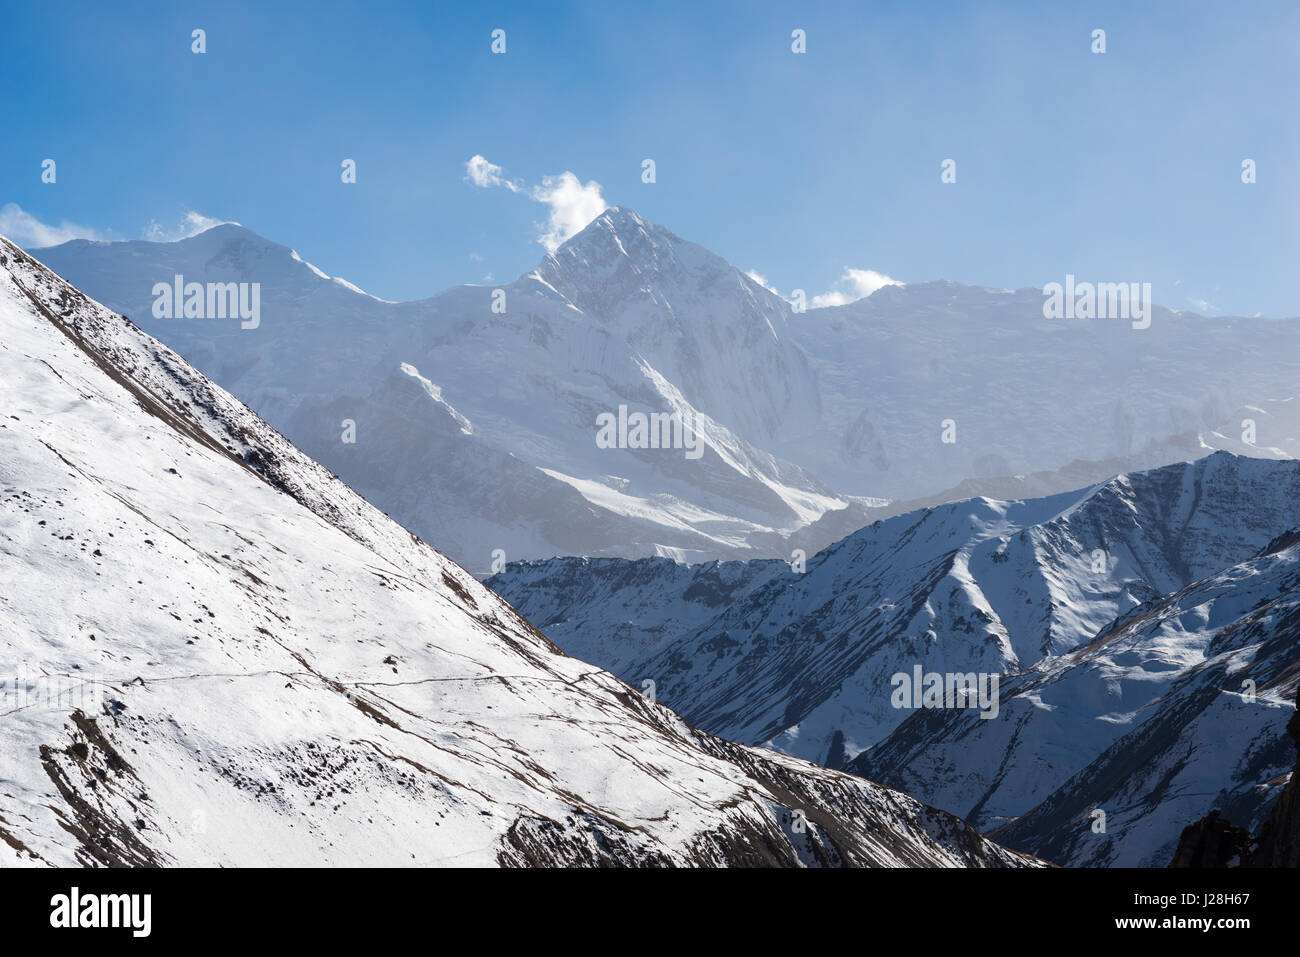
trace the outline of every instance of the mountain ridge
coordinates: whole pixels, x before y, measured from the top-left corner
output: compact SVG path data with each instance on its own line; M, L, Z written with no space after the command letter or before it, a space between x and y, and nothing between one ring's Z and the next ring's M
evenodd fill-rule
M1023 503L972 498L878 521L809 558L802 574L779 560L682 567L651 559L559 560L511 565L487 582L561 646L609 668L629 682L652 681L661 698L701 728L885 781L972 821L1013 846L1061 864L1162 866L1184 824L1210 809L1204 794L1220 790L1242 821L1258 824L1283 749L1272 714L1285 694L1285 665L1300 655L1287 611L1290 569L1300 553L1289 530L1300 526L1300 464L1217 453L1191 463L1172 465ZM993 713L962 708L902 709L893 696L898 675L926 674L999 677ZM1232 710L1226 668L1239 669L1259 687L1258 702ZM1163 805L1156 780L1140 791L1138 781L1181 769L1190 795ZM1113 841L1090 840L1085 795L1110 812ZM1135 791L1118 798L1126 773ZM1216 733L1240 748L1212 743Z
M281 247L237 226L222 226L177 243L73 243L37 251L48 264L160 337L409 528L447 544L457 559L484 578L499 562L569 554L632 557L658 555L690 562L812 554L861 525L916 504L981 491L1005 497L1066 491L1115 473L1193 458L1215 449L1271 457L1300 453L1300 402L1287 401L1299 369L1300 321L1229 318L1212 320L1157 308L1145 331L1107 320L1071 322L1044 320L1041 292L972 287L944 281L884 287L863 300L801 312L718 256L623 207L611 207L518 279L489 286L456 286L425 299L393 304L352 291ZM253 332L211 321L154 319L150 289L180 273L188 280L262 282L262 323ZM705 452L696 462L674 450L596 447L595 419L622 409L679 416L701 434ZM390 379L409 366L435 390L445 408L388 410ZM451 465L435 451L445 409L473 426ZM345 420L355 423L355 448L342 439Z

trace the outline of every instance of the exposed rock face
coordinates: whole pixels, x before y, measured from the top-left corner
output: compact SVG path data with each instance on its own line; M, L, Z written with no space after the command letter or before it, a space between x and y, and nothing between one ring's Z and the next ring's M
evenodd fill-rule
M1209 815L1184 829L1171 868L1223 868L1237 865L1247 858L1250 851L1251 837L1248 831L1232 824L1221 817L1218 811L1212 811Z
M1170 866L1177 868L1218 868L1238 866L1284 868L1300 867L1300 772L1300 753L1295 768L1255 839L1244 828L1238 827L1221 818L1217 810L1185 828ZM1300 689L1297 693L1297 711L1287 724L1287 730L1300 752Z
M1260 832L1258 846L1250 860L1251 866L1270 867L1300 867L1300 755L1298 755L1296 768ZM1297 695L1297 712L1288 723L1287 729L1300 752L1300 691Z

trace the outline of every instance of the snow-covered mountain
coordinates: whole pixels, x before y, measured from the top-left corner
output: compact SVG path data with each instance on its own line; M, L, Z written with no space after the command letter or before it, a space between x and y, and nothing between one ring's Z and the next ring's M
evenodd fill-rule
M230 224L177 243L71 243L37 252L41 259L169 344L381 508L476 571L487 572L497 549L511 558L565 554L666 554L685 559L752 552L746 538L796 528L850 502L804 471L761 448L816 413L816 388L805 358L788 337L788 305L712 254L622 209L610 209L528 275L497 287L459 287L422 302L391 305L330 279L291 251ZM152 289L178 275L196 283L259 282L262 314L257 328L243 329L238 321L155 318ZM698 457L685 448L602 448L597 445L597 415L617 414L677 412L702 444ZM354 444L344 437L353 422Z
M1131 609L1254 555L1282 530L1300 526L1300 462L1249 459L1220 452L1197 461L1121 476L1081 491L1014 503L977 498L881 520L808 559L805 573L777 560L680 567L664 561L558 559L512 565L487 583L558 643L612 669L629 681L655 680L660 697L694 723L735 740L767 744L818 762L840 747L850 757L879 741L906 716L890 703L890 677L920 664L925 671L1011 674L1078 647Z
M0 865L220 865L737 864L1016 865L1037 863L988 842L957 818L855 777L712 738L601 670L559 653L547 639L470 575L371 506L174 353L0 239L0 641L7 673L0 682Z
M1167 863L1182 826L1224 801L1253 823L1267 807L1268 783L1287 766L1282 728L1300 654L1300 633L1286 615L1298 549L1278 545L1277 535L1300 526L1300 463L1214 454L1197 461L1121 476L1078 492L1016 503L979 499L948 504L877 522L808 560L805 573L777 560L681 567L666 562L566 559L513 565L487 582L562 647L576 649L631 682L654 681L659 697L694 724L730 739L767 746L891 783L991 830L1015 846L1066 864ZM913 709L897 707L894 677L921 674L998 675L1000 704L989 718L979 709ZM1085 798L1113 811L1109 842L1091 841ZM1247 705L1236 694L1244 677L1255 679L1259 694Z
M971 721L969 712L918 712L849 766L856 772L916 788L918 794L992 831L1009 844L1073 866L1166 866L1171 859L1183 826L1215 809L1257 831L1296 759L1285 728L1293 709L1300 656L1300 536L1292 533L1269 545L1257 557L1218 572L1123 615L1077 651L1044 659L1002 685L1002 721ZM1105 812L1105 830L1094 830L1095 811Z
M1292 712L1286 727L1296 758L1288 780L1280 789L1264 822L1254 833L1224 817L1218 808L1184 828L1170 866L1176 868L1236 867L1259 868L1300 868L1300 710ZM1300 709L1300 695L1296 705Z
M1217 448L1274 458L1300 448L1300 416L1289 412L1300 372L1300 321L1270 319L1211 319L1154 307L1146 330L1122 320L1048 320L1040 290L1004 291L937 282L885 287L857 303L802 312L719 257L624 208L614 206L518 280L498 286L460 286L418 303L386 303L320 271L289 250L230 223L175 243L77 241L35 251L40 260L167 343L378 506L480 575L502 554L509 560L569 555L675 558L690 561L813 553L875 519L973 495L1014 498L1064 492L1125 471L1194 458ZM260 282L261 316L257 328L243 329L238 321L154 317L154 286L180 275L188 282ZM704 439L699 459L680 449L598 447L597 416L678 412Z
M841 307L808 311L798 324L798 340L817 370L825 413L822 438L807 435L808 455L783 447L776 451L808 466L833 485L852 494L868 482L873 494L894 499L930 495L969 479L1007 477L1054 470L1073 462L1126 460L1168 447L1228 448L1198 437L1216 431L1225 444L1244 430L1236 414L1243 408L1296 395L1293 361L1279 353L1300 341L1300 323L1293 319L1208 318L1153 306L1149 329L1136 329L1124 319L1046 319L1040 289L996 290L933 282L884 287L869 297ZM1296 436L1275 434L1282 421L1258 421L1254 443L1262 448L1285 447ZM954 443L941 442L941 421L953 420ZM811 448L840 451L839 464Z

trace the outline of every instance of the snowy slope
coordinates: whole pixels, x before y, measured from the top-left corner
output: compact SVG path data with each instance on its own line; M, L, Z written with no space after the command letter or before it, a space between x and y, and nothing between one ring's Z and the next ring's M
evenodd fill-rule
M1046 844L1042 820L1061 830L1047 849L1073 863L1166 864L1183 825L1216 807L1229 807L1244 820L1256 820L1268 795L1264 786L1290 764L1283 731L1300 657L1300 630L1296 626L1297 549L1272 545L1261 556L1206 577L1123 616L1078 650L1038 662L1001 688L1005 720L984 723L961 714L919 712L849 766L855 771L916 788L923 796L990 828L1026 814L1007 831L1022 843ZM1108 842L1088 828L1093 805L1109 811ZM1249 702L1241 683L1255 680L1256 698Z
M981 722L956 713L921 713L852 765L853 770L916 786L919 794L986 826L1008 822L995 833L1010 844L1071 866L1167 866L1185 825L1214 809L1256 831L1294 763L1294 751L1285 730L1295 696L1300 648L1300 550L1294 533L1253 559L1207 577L1132 614L1074 653L1042 661L1003 690L1006 721ZM1104 833L1092 829L1096 809L1106 812Z
M637 686L644 678L643 663L731 605L744 600L758 588L789 574L789 566L777 560L713 563L688 566L662 558L639 560L558 558L539 562L513 564L486 582L497 594L528 604L529 620L569 654L587 661L595 661Z
M173 353L0 240L0 647L13 672L0 687L0 864L396 865L475 864L771 864L998 865L1028 863L981 838L959 820L859 779L711 738L598 669L567 656L457 566L374 509Z
M1291 411L1300 364L1300 321L1270 319L1212 319L1155 308L1148 330L1121 320L1045 320L1039 290L1002 291L941 282L885 287L863 301L801 313L714 254L623 208L610 208L523 277L499 286L458 286L421 302L385 303L327 276L289 250L230 223L174 244L74 242L36 251L39 259L166 342L385 511L483 576L498 549L511 561L567 554L704 560L789 556L797 546L810 554L878 518L976 495L1007 499L1065 492L1121 472L1195 458L1218 448L1268 458L1300 449L1300 416ZM152 285L178 274L190 281L261 282L263 316L255 331L227 321L154 319ZM708 448L697 461L676 450L601 449L595 443L595 417L620 407L697 416ZM941 441L945 419L956 422L955 444ZM1253 442L1243 441L1245 417L1257 420ZM343 441L344 421L356 423L356 444Z

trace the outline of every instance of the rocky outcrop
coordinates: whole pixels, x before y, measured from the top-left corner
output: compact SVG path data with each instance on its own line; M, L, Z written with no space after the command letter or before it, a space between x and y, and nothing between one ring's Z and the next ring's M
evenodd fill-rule
M1255 838L1248 831L1225 820L1215 811L1185 828L1170 866L1174 868L1221 868L1238 866L1270 868L1300 868L1300 773L1300 756L1298 752L1296 768ZM1287 725L1287 730L1300 753L1300 688L1297 688L1297 708Z

